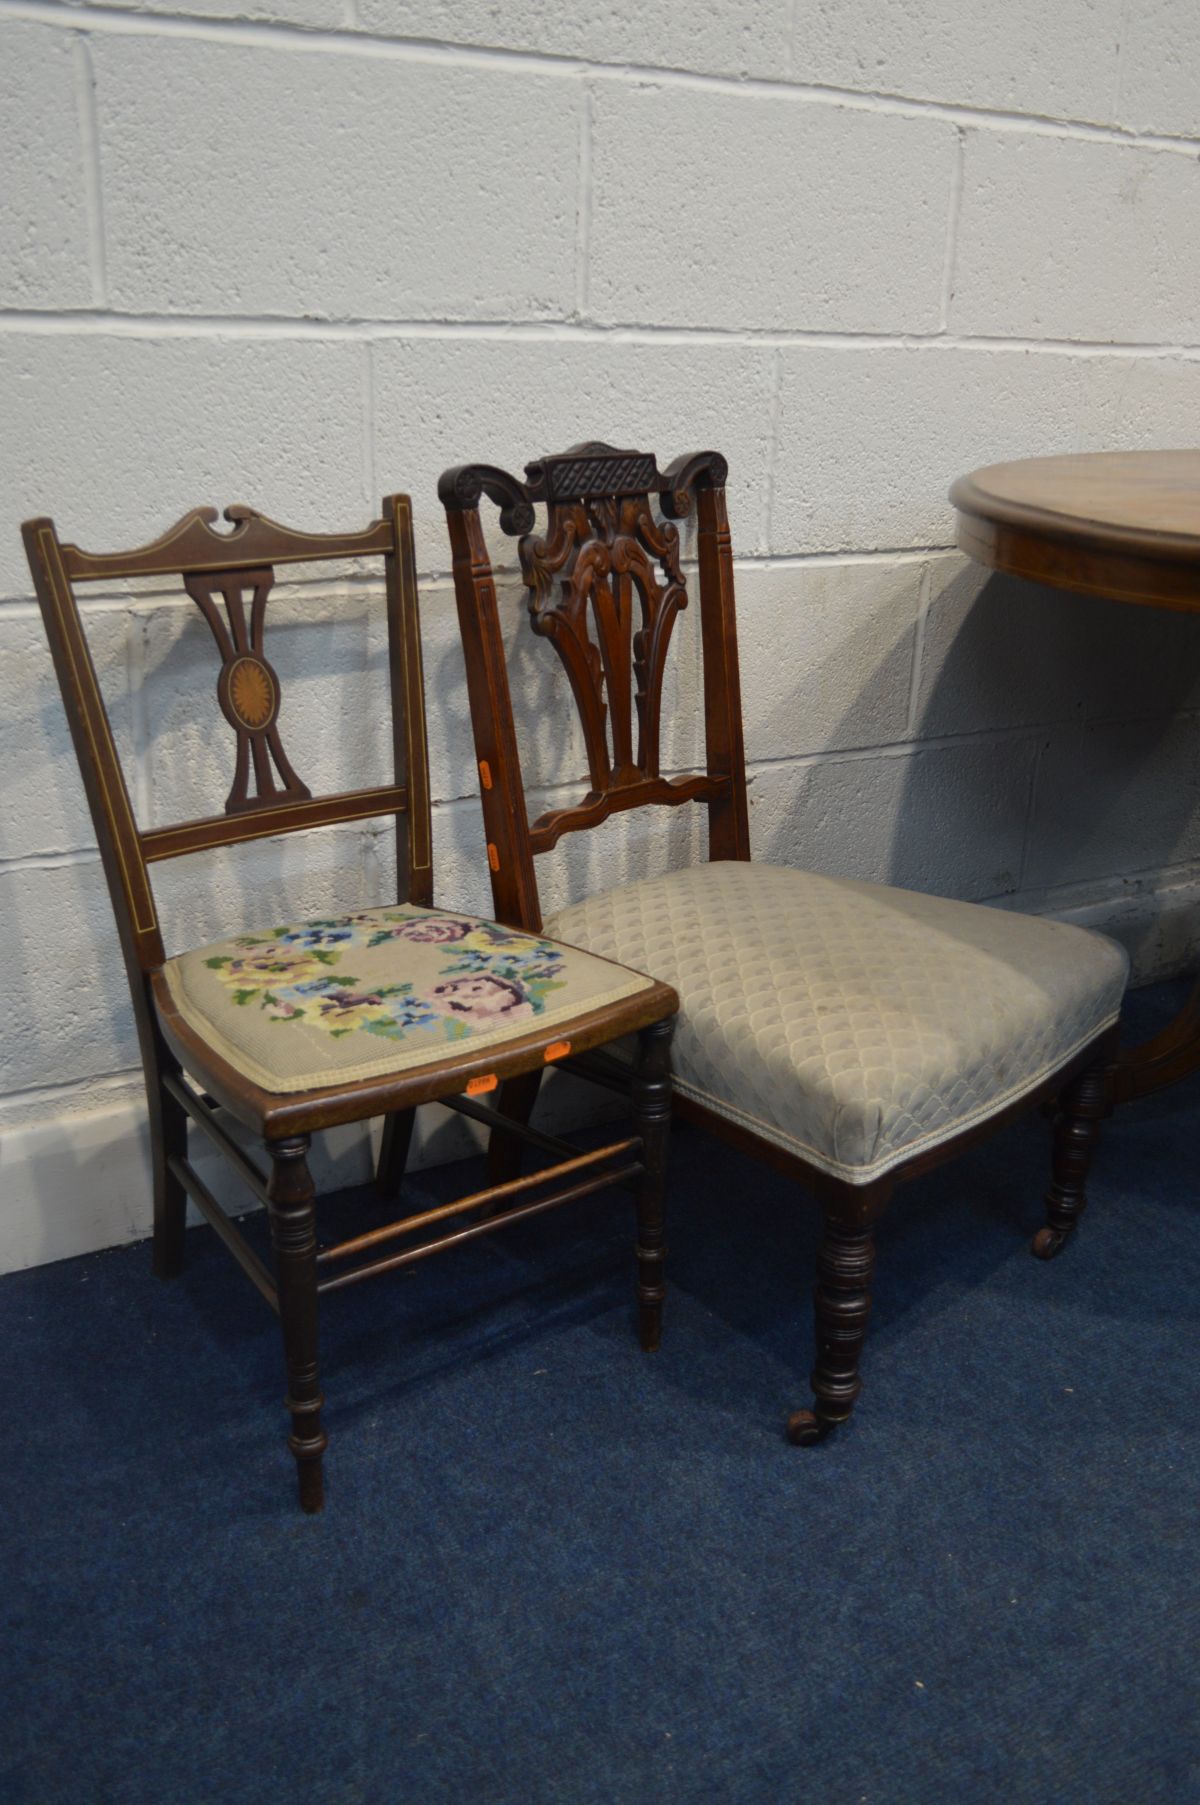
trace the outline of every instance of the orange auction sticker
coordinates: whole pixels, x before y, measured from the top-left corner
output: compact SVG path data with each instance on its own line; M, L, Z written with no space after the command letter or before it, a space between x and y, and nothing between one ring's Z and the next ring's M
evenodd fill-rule
M479 1075L469 1080L466 1086L466 1095L473 1096L482 1094L492 1091L497 1087L498 1079L495 1073Z

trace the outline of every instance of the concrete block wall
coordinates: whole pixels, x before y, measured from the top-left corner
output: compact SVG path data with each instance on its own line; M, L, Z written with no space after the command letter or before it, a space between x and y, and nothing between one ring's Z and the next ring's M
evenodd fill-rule
M0 0L0 901L6 945L0 979L0 1268L144 1234L149 1220L134 1042L107 899L15 526L38 511L96 550L142 541L192 505L247 500L289 523L328 529L359 523L393 487L415 496L430 709L439 898L485 909L488 894L437 473L467 456L511 465L590 435L674 454L712 444L730 459L756 854L1001 904L1067 913L1126 935L1146 976L1187 962L1200 862L1200 633L1193 622L988 578L953 552L949 481L984 460L1073 449L1196 443L1200 416L1200 14L1190 0L988 0L613 0L585 9L463 0ZM232 748L214 705L208 632L185 597L145 587L94 593L86 604L96 655L143 823L221 807ZM356 572L297 573L272 607L272 654L284 677L283 729L310 783L341 788L387 771L379 592ZM159 869L162 907L176 947L263 920L389 898L389 832L376 824ZM703 854L702 820L678 810L617 821L544 863L548 902ZM547 649L529 637L511 576L502 585L532 786L561 798L582 768L578 738L549 725L567 698ZM678 631L669 758L686 768L700 746L694 611ZM327 1153L328 1177L365 1172L365 1139L346 1134ZM462 1142L430 1124L422 1157L448 1157Z

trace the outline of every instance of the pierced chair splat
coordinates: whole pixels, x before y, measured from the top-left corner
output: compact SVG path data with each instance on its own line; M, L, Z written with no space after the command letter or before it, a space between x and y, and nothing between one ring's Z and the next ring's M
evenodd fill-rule
M317 1337L319 1297L612 1185L634 1191L639 1322L643 1347L658 1346L663 1302L663 1190L670 1116L669 1044L677 998L665 983L520 928L434 907L425 709L409 497L396 494L363 531L342 535L298 533L242 506L225 511L232 530L218 531L214 509L196 509L154 543L130 552L94 555L61 540L49 518L25 523L25 543L101 852L131 992L145 1074L153 1147L155 1272L169 1278L182 1268L186 1203L190 1197L280 1319L300 1502L309 1513L322 1509L325 1446ZM216 698L235 739L232 785L221 814L143 830L137 824L86 639L76 585L176 575L209 624L220 660ZM280 679L265 655L267 609L278 565L350 559L382 563L387 612L394 772L390 783L315 797L283 750ZM234 927L227 938L167 959L149 870L156 861L310 828L394 815L399 896L393 904L323 918ZM308 1154L315 1130L385 1117L377 1181L384 1198L399 1192L417 1107L432 1101L531 1143L552 1160L537 1171L322 1247ZM574 1052L589 1052L628 1034L636 1038L632 1131L587 1150L502 1117L484 1097ZM218 1147L268 1212L274 1268L258 1256L189 1160L189 1125ZM229 1122L244 1124L265 1144L265 1167L246 1155Z
M683 458L661 472L654 456L591 442L527 465L524 482L490 464L459 465L442 476L497 915L534 932L544 927L534 863L567 833L590 828L620 810L703 801L708 815L708 863L606 890L555 913L543 929L571 943L657 974L681 998L673 1052L675 1110L800 1181L825 1208L818 1268L813 1406L793 1413L788 1432L797 1443L817 1442L849 1417L860 1389L859 1363L870 1309L875 1225L897 1184L948 1158L1019 1112L1058 1098L1046 1223L1032 1245L1043 1258L1059 1251L1079 1221L1129 962L1120 946L1075 926L902 890L751 862L725 459L711 451ZM529 822L493 576L478 510L485 495L518 546L533 631L551 642L567 670L587 749L588 788L579 801ZM664 667L673 629L688 601L675 522L695 514L706 768L664 776L660 748ZM594 1055L573 1065L619 1084L620 1061ZM496 1137L493 1170L508 1170L515 1157L512 1139ZM534 1080L510 1098L514 1112L531 1107ZM634 748L631 679L639 734Z

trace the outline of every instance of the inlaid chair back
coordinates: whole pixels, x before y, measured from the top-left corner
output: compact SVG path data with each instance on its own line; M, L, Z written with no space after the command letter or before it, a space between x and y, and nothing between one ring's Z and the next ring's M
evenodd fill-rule
M215 508L194 509L152 544L127 552L94 554L59 539L52 519L34 519L22 529L137 1000L140 976L163 963L164 949L149 869L158 860L336 823L395 814L400 900L428 904L432 893L430 811L423 690L410 499L396 494L383 501L383 516L359 532L319 536L283 527L244 505L225 509L231 531L217 530ZM217 654L216 701L234 737L232 784L222 814L144 830L137 824L77 602L77 585L177 576L211 629ZM281 731L281 686L269 657L268 611L278 566L350 559L379 559L385 574L393 719L394 775L380 786L315 797L291 761ZM288 720L294 736L303 739L303 721Z
M726 462L714 451L686 456L661 472L653 455L592 442L528 464L524 483L496 467L471 463L445 472L438 487L448 518L495 902L499 917L536 929L541 919L533 857L550 849L567 833L598 825L616 812L699 800L707 804L710 859L746 859L750 856L731 550L725 500ZM578 804L553 810L529 823L495 590L479 510L482 495L499 506L502 531L519 539L519 557L533 630L550 641L566 670L582 729L590 785ZM698 584L704 679L705 771L668 777L662 774L664 677L676 622L689 601L676 523L694 512L697 520ZM538 503L546 508L546 533L534 531Z

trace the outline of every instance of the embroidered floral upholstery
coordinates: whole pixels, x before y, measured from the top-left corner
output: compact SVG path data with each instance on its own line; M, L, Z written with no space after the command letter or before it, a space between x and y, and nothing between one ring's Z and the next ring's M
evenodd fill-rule
M1033 1089L1117 1017L1129 968L1124 950L1104 937L1066 924L874 885L751 863L721 861L605 892L553 916L546 931L597 953L642 967L677 989L681 1002L672 1051L677 1089L843 1180L865 1184L912 1154L951 1137Z
M188 952L167 962L163 971L173 1001L184 1021L235 1068L269 1091L287 1092L388 1074L444 1058L468 1041L479 1050L579 1016L648 988L654 980L599 957L475 917L406 905L269 928Z

